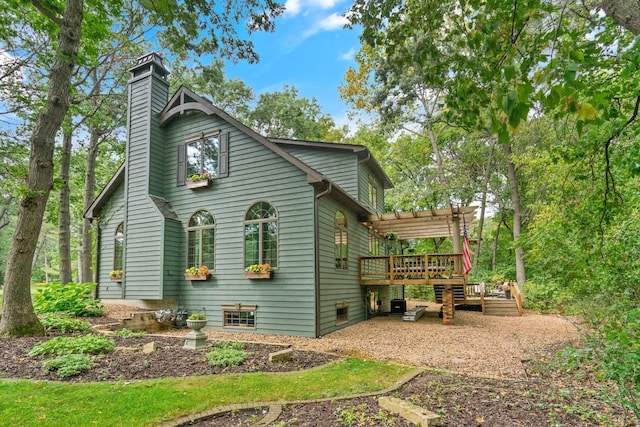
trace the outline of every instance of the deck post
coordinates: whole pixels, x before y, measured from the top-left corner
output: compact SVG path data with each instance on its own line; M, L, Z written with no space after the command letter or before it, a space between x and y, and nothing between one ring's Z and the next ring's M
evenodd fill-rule
M395 276L394 274L395 266L393 254L390 254L389 257L389 272L390 284L393 284Z
M455 308L454 303L454 292L452 288L448 287L443 290L442 297L442 302L443 324L446 325L453 325L454 312Z

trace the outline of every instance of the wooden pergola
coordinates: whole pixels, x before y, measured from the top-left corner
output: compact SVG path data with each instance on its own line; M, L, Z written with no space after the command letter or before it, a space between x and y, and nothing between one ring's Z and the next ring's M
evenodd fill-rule
M398 285L420 284L424 285L443 286L443 324L453 324L454 294L453 286L462 286L463 294L467 283L467 276L464 271L461 237L463 230L462 224L466 224L467 233L471 234L474 227L476 206L467 206L448 209L434 209L422 211L398 212L370 215L359 220L363 225L382 235L389 233L395 233L398 240L426 238L441 238L452 237L454 252L450 254L396 255L359 257L359 274L361 286Z
M396 233L399 240L425 238L454 237L456 232L459 237L462 233L462 223L466 222L468 235L472 233L475 223L475 212L478 207L472 206L456 207L449 209L434 209L421 211L397 212L370 215L360 219L361 223L367 227L383 235L387 233Z

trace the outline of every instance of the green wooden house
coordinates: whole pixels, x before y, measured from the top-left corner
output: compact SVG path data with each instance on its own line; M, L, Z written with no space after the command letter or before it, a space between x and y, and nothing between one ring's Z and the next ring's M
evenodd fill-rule
M209 328L316 337L367 319L368 293L359 283L359 255L384 254L385 244L358 219L383 212L385 190L393 186L366 146L266 138L183 86L169 98L168 72L155 52L137 59L128 86L128 103L126 160L84 215L97 225L97 295L105 300L128 300L152 309L185 306L192 312L206 312ZM269 264L271 271L262 278L246 273L248 266ZM206 266L209 273L199 277L186 274L187 268Z

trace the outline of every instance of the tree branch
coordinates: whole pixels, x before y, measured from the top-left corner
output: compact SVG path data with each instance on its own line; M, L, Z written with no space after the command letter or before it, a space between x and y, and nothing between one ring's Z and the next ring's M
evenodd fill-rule
M52 6L46 6L39 0L31 0L32 5L46 17L53 21L56 25L61 26L62 20L63 11Z

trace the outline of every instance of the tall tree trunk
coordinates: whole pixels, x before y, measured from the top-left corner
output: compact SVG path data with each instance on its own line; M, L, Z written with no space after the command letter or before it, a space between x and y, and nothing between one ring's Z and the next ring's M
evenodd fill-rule
M500 230L502 222L502 216L501 218L498 222L495 233L493 245L492 250L492 254L491 271L495 272L497 263L497 254L499 243L498 245L499 240ZM501 212L501 216L503 215Z
M513 217L513 230L512 230L515 247L516 281L517 279L518 284L522 285L526 282L526 278L524 258L524 251L519 240L521 233L522 212L519 198L518 183L515 167L512 161L512 152L510 143L504 144L505 159L507 166L508 179L512 201Z
M46 232L42 234L39 244L36 244L36 247L34 251L34 255L31 262L31 269L32 271L35 267L41 251L42 251L46 243L47 237L47 232L45 231Z
M489 179L491 174L494 150L496 139L494 136L491 140L491 148L488 160L484 171L483 182L483 190L482 195L480 217L478 222L477 235L477 244L475 250L475 257L473 265L475 271L477 271L478 262L482 243L483 228L486 208L486 202L489 184Z
M600 5L607 15L619 24L625 27L635 35L640 34L640 2L637 0L603 0Z
M3 206L0 210L0 230L10 224L10 219L8 211L8 206L11 204L13 197L12 195L7 195L3 201Z
M31 264L41 227L46 204L53 185L53 158L55 138L70 106L70 84L81 37L81 27L83 16L83 0L67 0L62 18L59 22L58 46L49 75L47 99L34 124L30 142L30 155L27 179L27 195L22 198L19 205L18 216L8 255L2 311L2 317L0 321L0 336L18 336L43 335L45 331L34 311L30 292Z
M72 145L72 130L64 132L61 163L59 173L59 177L63 184L59 190L58 225L59 275L60 273L60 283L65 284L72 281L71 252L71 234L70 225L71 221L70 214L70 194L69 181Z
M439 180L446 194L446 202L447 208L451 210L453 209L453 205L449 196L451 193L449 183L445 171L441 153L437 143L438 138L435 134L432 127L429 127L428 132L429 138L436 161L438 172ZM459 219L454 219L452 233L452 244L454 253L462 253L462 242L460 234L460 223Z
M95 198L95 171L98 148L101 140L101 135L93 125L90 129L90 140L85 162L85 176L84 199L84 210L86 211ZM81 260L82 270L80 276L82 281L93 281L92 256L92 244L91 223L89 219L83 218L81 254Z

